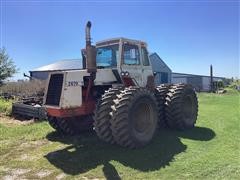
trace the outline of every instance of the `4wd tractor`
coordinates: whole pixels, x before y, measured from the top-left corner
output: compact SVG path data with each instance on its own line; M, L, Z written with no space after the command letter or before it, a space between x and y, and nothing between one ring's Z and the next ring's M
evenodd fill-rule
M154 80L154 75L148 54L146 43L140 41L123 38L118 38L101 41L96 43L96 47L92 45L90 35L91 21L86 24L86 48L82 51L83 65L83 69L78 70L53 72L49 76L44 101L47 112L49 124L59 132L72 135L93 127L100 139L106 142L115 143L128 148L137 148L145 145L151 140L155 132L158 127L166 127L183 130L193 127L197 119L198 107L198 103L196 94L192 87L184 84L162 85L155 87Z

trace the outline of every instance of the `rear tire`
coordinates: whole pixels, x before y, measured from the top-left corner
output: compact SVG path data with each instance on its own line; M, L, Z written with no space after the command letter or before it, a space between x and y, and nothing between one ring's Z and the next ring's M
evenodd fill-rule
M77 134L76 129L76 128L72 126L72 122L70 121L73 121L69 118L57 118L58 123L60 127L62 130L63 134L69 135L73 135Z
M196 94L192 87L190 85L182 84L177 84L172 86L167 94L166 101L166 115L167 123L170 128L175 129L181 130L188 129L194 127L195 124L197 119L198 111L198 102Z
M111 88L104 93L101 98L98 102L96 107L94 119L94 130L95 130L97 135L100 139L104 141L112 144L114 143L114 139L112 133L112 131L110 127L111 126L110 121L111 117L110 112L112 111L111 107L114 103L113 100L117 98L117 94L121 92L119 91L124 88L118 87L120 88Z
M60 118L57 118L57 123L58 121L59 126L62 130L63 134L70 135L76 135L86 131L92 130L92 128L93 120L90 115L86 116L78 117Z
M152 93L146 89L135 87L130 87L122 91L118 98L114 102L114 106L112 106L113 112L112 111L111 127L113 136L116 143L124 147L135 148L141 147L145 145L150 142L156 130L158 116L156 99L153 93Z
M155 90L155 96L157 100L158 108L158 124L159 128L166 128L167 126L165 110L166 97L168 92L168 90L170 86L171 85L164 84L160 84L162 85L157 86Z

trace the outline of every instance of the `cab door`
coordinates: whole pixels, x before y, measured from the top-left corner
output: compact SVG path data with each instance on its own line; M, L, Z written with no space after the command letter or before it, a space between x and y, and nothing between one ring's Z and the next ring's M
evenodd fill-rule
M129 79L133 80L133 81L135 85L143 87L144 86L142 72L143 74L143 71L141 61L141 54L140 49L138 45L129 43L127 42L128 43L123 43L122 56L123 59L122 64L122 68L121 66L122 73L127 73L129 78Z
M151 64L149 60L149 55L147 50L146 47L142 46L141 49L141 53L142 69L142 76L143 86L146 87L148 82L149 81L153 80L152 84L153 82L154 84L154 80L152 68Z

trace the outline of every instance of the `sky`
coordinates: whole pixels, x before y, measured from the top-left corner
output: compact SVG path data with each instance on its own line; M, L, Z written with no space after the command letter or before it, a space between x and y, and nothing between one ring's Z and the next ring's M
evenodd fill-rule
M91 1L70 0L54 1L45 0L39 1L32 0L28 1L0 0L0 32L0 47L5 47L9 55L13 60L19 69L19 73L14 76L13 79L22 79L24 71L26 73L31 70L63 59L70 59L81 58L80 50L85 47L85 25L88 20L92 21L92 34L93 42L115 37L125 37L140 40L147 42L149 52L156 52L174 72L205 75L209 75L209 67L212 63L215 76L230 77L239 77L239 22L239 1L229 0L220 1L212 0L192 1L182 0L177 1L171 0L152 0L147 1L141 0L135 0L129 1L123 0L111 1L107 0Z

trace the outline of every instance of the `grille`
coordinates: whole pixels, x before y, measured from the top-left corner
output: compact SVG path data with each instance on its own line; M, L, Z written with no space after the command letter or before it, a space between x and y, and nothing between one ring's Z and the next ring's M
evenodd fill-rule
M46 101L46 105L54 105L58 106L60 102L61 92L62 92L63 78L63 74L54 74L52 75L51 75L48 87L48 89Z

